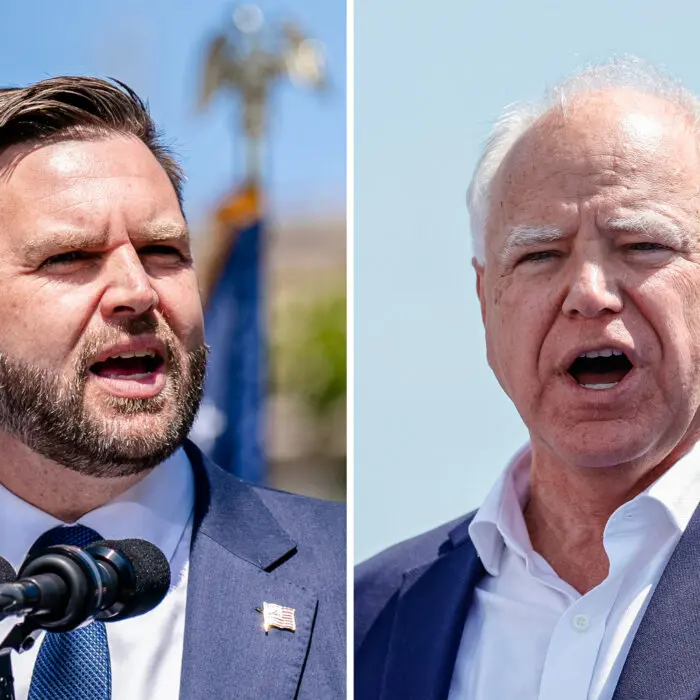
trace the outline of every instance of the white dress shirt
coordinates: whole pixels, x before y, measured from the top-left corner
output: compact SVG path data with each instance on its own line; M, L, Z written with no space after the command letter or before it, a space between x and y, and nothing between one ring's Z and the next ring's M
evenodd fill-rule
M171 585L165 600L150 612L134 618L106 624L112 671L112 700L175 700L179 693L183 645L187 579L194 499L194 484L192 470L184 451L180 449L132 488L113 501L85 515L79 523L96 530L105 540L134 538L145 539L156 545L168 558L171 568ZM0 485L0 555L9 561L15 569L19 568L31 546L43 532L64 523L27 503ZM34 664L43 635L30 651L12 655L16 700L27 700ZM0 641L4 638L19 618L9 618L0 622Z
M448 700L487 700L516 698L526 700L608 700L612 697L636 630L666 564L700 500L700 447L696 446L644 492L615 511L605 526L603 542L610 564L607 579L583 596L560 578L542 556L533 551L522 513L529 491L530 448L526 446L515 457L470 524L469 534L487 572L476 588L459 649Z

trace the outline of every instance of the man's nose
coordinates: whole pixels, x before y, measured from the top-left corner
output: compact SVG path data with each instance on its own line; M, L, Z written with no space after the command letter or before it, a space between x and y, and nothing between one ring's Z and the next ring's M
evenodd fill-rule
M619 313L623 307L622 297L614 271L607 266L604 260L593 260L589 259L574 263L567 292L562 307L564 314L570 317L580 316L586 318L593 318L606 313Z
M121 317L140 316L156 308L159 302L158 296L152 285L152 281L145 269L136 251L132 248L124 246L111 254L105 266L106 286L101 301L102 314L106 317Z

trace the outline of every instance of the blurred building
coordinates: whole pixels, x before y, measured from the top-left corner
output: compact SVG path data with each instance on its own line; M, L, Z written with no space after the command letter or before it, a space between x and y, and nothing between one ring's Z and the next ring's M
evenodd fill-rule
M344 211L302 215L284 220L267 219L267 291L268 329L270 348L266 448L269 466L269 484L276 488L332 500L346 500L346 459L345 344L346 224ZM197 264L205 298L220 258L221 244L216 238L227 234L214 230L197 236Z

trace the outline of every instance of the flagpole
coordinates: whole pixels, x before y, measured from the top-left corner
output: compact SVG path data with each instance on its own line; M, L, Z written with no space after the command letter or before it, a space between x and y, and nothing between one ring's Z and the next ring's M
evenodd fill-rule
M238 87L242 102L243 117L242 130L246 143L245 182L259 192L262 186L262 144L265 128L265 115L267 87L264 76L266 72L264 69L265 59L260 35L264 25L264 19L260 8L254 5L245 5L236 9L233 14L233 22L235 27L242 36L246 38L249 48L247 55L239 57L240 73Z
M265 221L264 185L267 178L263 162L270 92L283 77L318 90L324 87L324 59L320 44L308 39L292 24L282 24L280 38L274 36L275 27L266 27L260 8L252 4L237 7L224 26L209 42L199 106L206 106L216 93L225 89L238 99L240 125L237 130L245 138L242 188L240 183L217 213L227 235L219 239L228 247L213 251L212 260L217 269L213 297L209 300L205 330L212 338L208 376L203 405L193 430L193 439L216 461L245 478L262 481L266 419L267 336L269 323L267 241L269 235Z

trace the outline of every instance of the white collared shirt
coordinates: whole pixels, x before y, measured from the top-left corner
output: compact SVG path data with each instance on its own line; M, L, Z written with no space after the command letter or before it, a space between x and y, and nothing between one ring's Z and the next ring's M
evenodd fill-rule
M616 510L605 526L603 542L610 564L607 579L583 596L557 576L546 560L532 549L522 512L529 493L530 450L528 445L517 454L485 500L469 527L470 536L487 572L476 588L459 649L448 700L489 700L511 698L530 700L610 700L644 611L672 552L700 501L700 446L696 446L644 492Z
M194 498L194 485L192 469L183 449L179 449L174 455L160 465L133 487L113 501L85 515L78 522L95 530L106 540L134 538L144 539L156 545L168 558L171 568L171 587L164 601L152 611L134 618L106 624L112 671L112 700L173 700L178 697L184 636L186 593ZM0 485L0 553L16 570L21 565L32 544L46 531L64 523L27 503ZM16 700L27 700L34 663L43 637L31 649L21 654L12 654ZM9 618L0 622L0 640L4 639L18 618Z

